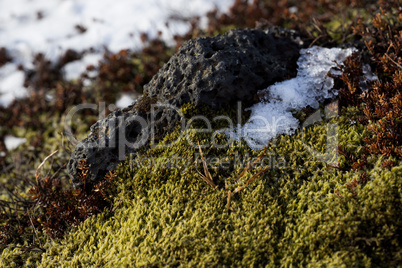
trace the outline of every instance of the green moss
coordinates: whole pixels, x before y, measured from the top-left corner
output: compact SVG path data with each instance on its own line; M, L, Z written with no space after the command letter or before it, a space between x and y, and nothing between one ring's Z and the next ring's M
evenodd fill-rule
M241 161L235 162L236 156L253 158L258 155L242 143L233 143L227 148L210 147L203 149L205 158L218 157L232 161L232 166L225 168L210 164L210 170L217 187L213 189L197 176L195 155L199 149L191 146L185 137L181 137L175 146L168 148L152 148L137 156L138 162L129 159L119 166L117 183L119 193L115 201L116 209L113 215L106 212L88 220L61 240L50 241L45 245L46 251L38 260L39 267L93 267L150 266L240 266L244 267L257 266L363 267L400 265L402 261L400 246L402 222L401 218L402 164L389 170L381 168L381 159L372 158L364 170L353 172L330 166L320 161L307 150L305 144L310 145L317 151L325 152L326 139L319 138L325 133L328 122L313 126L292 136L280 136L270 146L267 153L272 159L282 159L282 165L278 165L233 197L230 213L226 209L227 192L224 185L227 178L229 190L244 182L251 174L235 185L236 179L241 170ZM339 143L357 153L362 145L362 125L356 124L351 126L349 120L341 117L330 122L339 124ZM354 195L346 185L364 173L370 177L365 184L358 184ZM208 134L189 131L190 139L206 141ZM159 145L175 140L181 134L179 130L167 136ZM174 157L181 157L179 165L166 166ZM2 257L4 264L8 260L10 252L4 251ZM339 157L340 166L345 165L346 159ZM263 167L256 167L252 175ZM199 160L198 170L202 170ZM182 164L188 162L188 167Z
M356 37L352 35L350 31L350 26L355 24L356 18L360 18L363 21L370 21L372 18L372 14L367 9L361 8L356 8L352 9L347 9L342 12L333 15L330 20L326 23L324 23L325 28L327 32L331 37L332 39L341 44L352 40ZM339 10L345 9L345 7L339 7Z
M10 246L6 248L5 248L2 253L0 259L0 266L3 267L35 267L37 266L37 262L40 260L43 253L41 250L37 249L34 248L28 251L25 248Z
M156 146L133 157L119 166L116 186L118 190L113 209L91 218L77 228L72 228L62 240L50 240L39 230L35 239L24 237L24 246L11 244L1 250L0 267L53 267L170 266L269 266L348 267L396 267L402 265L401 238L402 164L398 157L389 157L396 165L389 169L384 167L384 158L368 155L366 165L358 171L352 171L353 159L362 160L364 154L364 139L370 136L365 127L355 122L362 109L347 107L342 110L343 117L312 126L291 136L280 136L273 141L268 150L265 165L272 165L271 169L233 197L230 213L226 208L228 191L242 185L254 174L263 169L261 165L237 182L237 178L245 164L261 153L250 150L244 143L233 142L223 148L216 146L202 149L217 188L213 189L199 178L197 171L203 170L196 142L203 145L212 143L211 133L188 131L186 137L178 128ZM45 164L44 170L52 174L69 159L69 154L61 143L60 133L64 130L64 115L43 112L34 116L40 121L40 128L25 128L1 129L0 134L10 134L27 138L28 142L7 156L5 172L0 175L0 183L24 197L38 165L54 150L60 152ZM159 56L154 57L155 51L144 51L138 55L122 56L121 60L110 58L102 73L109 75L104 79L99 78L88 89L94 99L113 102L121 91L134 88L141 93L142 87L173 53L175 49L155 47ZM315 44L333 44L357 39L348 27L358 18L370 25L373 11L367 3L364 9L346 9L339 15L345 4L341 1L328 21L324 15L316 24L302 24L312 35ZM78 140L84 138L90 125L96 121L88 114L73 121L73 132L78 133ZM181 109L188 118L200 113L211 119L217 114L206 107L198 109L188 103ZM327 13L323 4L311 11L308 5L296 15L311 17ZM222 33L234 27L229 24L234 19L211 28L209 33ZM119 68L127 65L128 81L116 74L111 63L116 63ZM339 125L339 137L328 137L326 126L330 123ZM224 120L217 120L211 126L213 130L228 127ZM307 110L296 112L302 123L312 112ZM229 142L223 134L217 134L214 138L220 145ZM223 113L237 123L235 110L231 109ZM205 122L197 120L190 125L194 128L206 128ZM332 142L341 146L344 154L338 154L336 147L326 145ZM29 246L32 241L44 248L45 253ZM0 191L0 200L11 200L6 191ZM397 16L381 14L396 25ZM389 78L389 74L379 72L377 76ZM238 16L243 20L247 12L241 11ZM284 24L294 25L292 21L282 20ZM244 114L241 121L245 122L248 115ZM163 147L175 141L175 146ZM299 4L291 1L290 7ZM21 118L29 123L31 118Z

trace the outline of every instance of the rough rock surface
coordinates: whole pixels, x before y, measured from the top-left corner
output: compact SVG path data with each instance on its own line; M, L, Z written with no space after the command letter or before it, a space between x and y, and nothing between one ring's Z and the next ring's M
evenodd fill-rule
M191 40L184 43L176 54L167 62L144 88L144 97L132 105L124 109L113 112L106 118L94 124L88 136L76 146L67 167L75 188L83 187L83 183L77 178L77 171L78 163L85 158L90 166L90 174L86 185L92 185L100 181L108 171L114 170L120 161L124 160L127 155L134 153L142 146L148 145L153 135L159 138L169 131L181 118L176 109L171 107L180 108L184 103L192 102L198 105L205 104L214 109L224 108L239 101L243 101L243 106L251 105L257 91L263 89L276 82L296 76L296 64L299 54L299 46L292 32L275 29L265 30L239 30L231 30L225 34L210 38L200 38Z
M183 44L179 51L164 65L158 73L144 88L146 94L151 97L157 97L163 102L178 106L185 102L204 103L215 109L224 107L239 100L246 104L250 104L256 91L263 89L277 81L282 81L284 77L296 75L296 62L299 55L297 45L286 38L276 38L274 33L267 34L266 32L258 30L233 30L224 35L211 38L194 39Z

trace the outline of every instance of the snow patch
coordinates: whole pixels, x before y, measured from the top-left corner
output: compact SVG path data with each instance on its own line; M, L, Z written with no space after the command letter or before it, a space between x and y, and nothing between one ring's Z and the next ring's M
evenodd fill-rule
M195 0L191 1L181 0L172 1L166 0L122 0L117 2L113 0L14 0L12 1L0 1L0 47L5 47L13 59L14 66L21 64L25 69L33 69L33 56L38 53L43 53L46 58L54 62L69 49L80 51L92 49L98 55L85 57L81 60L71 63L64 68L65 74L68 79L76 79L89 63L93 63L97 58L101 58L105 48L114 53L126 48L139 49L143 46L140 36L141 31L147 33L150 39L158 36L158 31L162 32L162 39L169 44L174 44L173 35L186 33L190 28L190 24L173 18L189 18L200 15L202 23L206 26L206 13L216 7L223 12L227 12L235 0ZM7 105L16 97L25 96L26 91L21 85L22 73L18 71L12 72L5 72L1 66L0 75L0 105ZM76 26L81 26L87 30L81 33ZM169 27L165 24L168 20Z
M130 94L123 94L117 101L116 103L116 107L119 108L124 108L132 104L136 99Z
M26 139L24 138L19 138L14 136L8 135L7 134L4 138L4 142L6 147L8 151L10 151L17 148L18 147L22 144L26 142Z
M25 75L23 71L18 70L17 65L13 63L9 63L0 68L0 106L6 107L11 104L12 101L16 98L20 98L28 96L27 90L24 86Z
M262 98L262 102L256 104L250 108L251 114L249 121L243 126L239 126L233 131L228 132L232 139L240 140L242 137L252 149L260 149L267 145L272 138L280 134L293 134L295 130L299 127L299 121L293 116L292 111L301 109L308 106L316 109L319 107L319 103L325 99L334 97L337 93L333 88L334 83L333 79L327 76L328 72L335 72L331 69L337 66L336 63L340 64L355 51L355 49L325 48L315 46L307 49L302 49L298 61L298 72L297 77L273 85L258 93Z
M100 54L87 54L89 55L85 55L82 59L78 60L72 62L67 64L63 67L64 77L67 80L71 80L78 79L83 72L85 71L87 66L92 65L97 66L102 57Z

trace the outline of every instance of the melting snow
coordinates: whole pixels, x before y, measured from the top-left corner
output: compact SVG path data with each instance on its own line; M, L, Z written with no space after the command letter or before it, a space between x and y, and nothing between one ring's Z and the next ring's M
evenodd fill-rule
M300 52L301 55L298 61L298 72L297 77L275 84L258 93L266 97L261 102L256 104L250 108L251 114L249 121L243 126L238 126L236 130L228 133L232 139L240 140L242 137L252 149L260 149L267 145L270 139L279 134L293 134L295 130L299 127L299 122L292 114L293 109L299 110L305 107L310 106L315 109L319 107L319 103L325 99L335 96L337 92L333 90L334 81L326 74L334 67L336 67L336 62L340 64L349 56L353 53L354 49L350 48L346 49L336 48L329 49L316 46L308 49L302 49Z

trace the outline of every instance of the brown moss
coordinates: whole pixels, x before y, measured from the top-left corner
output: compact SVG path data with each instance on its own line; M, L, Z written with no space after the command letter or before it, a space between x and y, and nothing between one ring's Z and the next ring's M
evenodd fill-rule
M76 226L88 218L101 212L110 205L110 188L112 180L115 178L115 173L112 172L106 176L104 181L98 184L92 189L88 191L84 189L77 189L75 190L63 187L60 179L47 176L45 177L38 177L36 185L29 190L29 194L35 203L35 207L38 212L33 221L33 225L40 230L43 229L51 238L62 237L65 231L71 226ZM85 183L88 176L88 171L89 167L84 159L79 163L79 178Z
M372 83L369 83L369 89L363 91L359 86L360 81L364 80L361 59L355 54L346 60L341 79L344 83L345 87L340 90L340 97L343 105L353 105L361 108L363 111L361 122L367 124L367 128L371 135L365 137L366 147L365 145L366 153L382 155L387 157L390 156L402 157L402 128L400 128L402 115L402 96L400 90L402 87L402 37L400 33L402 29L401 18L402 11L398 7L398 1L389 1L386 3L379 1L379 5L383 7L373 18L370 24L364 24L360 19L354 28L355 34L361 35L371 55L370 64L379 75L379 79Z

